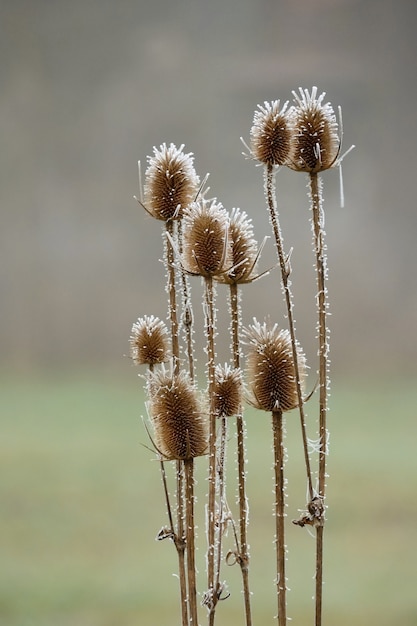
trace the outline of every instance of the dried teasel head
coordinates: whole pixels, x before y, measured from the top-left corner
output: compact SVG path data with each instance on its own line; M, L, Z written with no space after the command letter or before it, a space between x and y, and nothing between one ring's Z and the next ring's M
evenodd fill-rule
M254 319L254 324L249 326L245 331L249 349L247 356L247 376L251 395L249 400L252 405L261 410L268 411L279 410L285 412L298 407L298 398L293 355L290 333L286 330L279 330L276 324L269 328L266 323L261 324ZM301 381L305 376L305 358L302 351L298 348L298 364Z
M295 105L291 110L295 140L293 157L289 165L293 170L311 173L317 173L330 168L336 164L339 154L341 142L338 125L334 111L330 103L323 103L326 94L324 92L317 97L317 87L313 87L311 93L306 89L299 88L299 94L293 91Z
M168 147L164 142L159 149L154 148L154 155L148 158L148 166L145 174L144 197L144 206L151 215L157 219L166 221L181 218L183 209L195 199L199 186L199 178L196 173L193 164L193 157L191 153L187 154L183 152L184 144L177 148L172 142Z
M259 255L256 239L254 239L252 221L248 217L246 213L238 208L234 208L231 212L229 222L228 234L231 250L231 270L218 276L218 281L230 284L241 284L248 283L258 277L254 275L256 262Z
M181 460L190 459L206 453L208 442L208 434L206 420L201 409L196 390L185 371L178 374L169 373L164 367L154 373L150 373L148 379L149 411L154 428L155 446L164 458L168 460Z
M250 132L251 140L251 154L255 159L268 166L277 166L286 165L292 157L292 152L293 136L288 106L288 101L280 108L280 100L270 102L265 102L264 105L258 105L258 109L254 114L253 124Z
M230 252L230 244L228 238L228 217L227 213L221 204L215 200L207 200L202 198L197 202L192 203L184 212L183 266L188 273L205 277L213 277L221 274L231 267Z
M134 363L138 365L145 364L151 366L168 361L169 357L169 348L170 342L166 325L158 317L152 316L145 316L139 319L133 324L129 341L130 345L130 353Z
M243 392L242 373L239 368L233 368L226 364L224 366L220 365L216 365L215 370L215 377L213 393L214 411L219 416L229 417L241 413Z

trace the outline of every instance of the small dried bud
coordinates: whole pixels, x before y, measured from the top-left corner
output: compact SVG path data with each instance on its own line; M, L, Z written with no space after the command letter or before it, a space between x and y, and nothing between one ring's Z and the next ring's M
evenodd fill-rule
M166 362L169 357L169 338L167 329L165 325L159 318L152 316L146 316L137 320L133 325L129 342L131 357L136 365L147 364L151 366L160 363Z
M144 203L148 211L157 219L167 221L171 219L178 219L182 217L183 209L195 199L199 185L199 179L194 169L192 153L184 154L182 144L178 150L172 142L168 148L164 142L159 149L154 148L154 157L148 157L148 167L145 174Z
M250 282L254 278L253 274L258 253L256 240L254 239L252 224L246 213L238 208L232 209L230 217L228 234L231 247L231 269L229 272L222 274L218 277L219 282L224 282L230 284L241 284Z
M167 460L181 460L188 459L205 454L208 443L207 425L202 413L195 388L184 371L177 375L167 372L164 368L154 373L150 374L148 382L148 389L150 397L149 408L154 427L156 447Z
M206 277L218 275L226 271L227 267L230 267L230 245L228 241L228 215L222 205L214 200L210 201L202 199L198 202L192 203L184 212L184 220L183 265L189 273Z
M242 387L242 374L240 369L232 368L226 364L225 366L217 365L215 369L214 398L214 410L217 415L228 417L239 414L241 410L243 390Z
M291 109L295 137L294 154L290 166L293 170L311 173L316 173L331 168L335 163L339 154L341 140L338 133L338 125L334 111L330 103L323 104L324 92L317 98L317 87L312 87L311 95L307 89L299 89L299 95L293 91L296 106Z
M292 149L292 137L291 118L287 109L288 103L287 101L280 110L280 101L278 100L270 103L265 101L264 106L258 105L258 109L254 114L253 125L250 132L251 138L251 152L253 157L265 165L276 166L286 165L291 157Z
M293 356L290 334L287 330L279 330L276 324L271 328L254 320L254 324L250 326L245 331L250 347L247 357L247 371L251 394L250 402L257 408L266 411L280 410L286 412L298 406L298 399ZM300 349L298 355L298 361L300 376L303 381L305 372L305 357Z

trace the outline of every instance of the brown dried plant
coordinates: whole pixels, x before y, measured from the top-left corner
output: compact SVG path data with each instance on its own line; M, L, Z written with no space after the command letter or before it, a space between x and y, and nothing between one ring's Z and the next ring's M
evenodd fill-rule
M148 431L159 462L169 523L159 532L158 539L171 538L177 550L182 626L199 626L196 577L194 466L197 458L208 456L206 591L200 595L206 609L208 626L214 626L218 603L227 597L221 577L222 565L238 563L241 569L246 626L252 626L252 604L249 584L248 499L246 486L245 425L243 406L244 369L248 401L255 409L271 413L274 456L274 472L277 615L279 626L287 626L287 612L284 467L285 413L296 409L299 413L308 495L306 510L294 523L301 527L308 525L316 529L315 606L315 626L322 625L323 581L323 535L325 519L326 458L328 453L327 419L329 380L329 351L327 269L321 172L340 165L340 130L331 104L324 102L325 95L315 88L293 92L294 105L277 100L257 106L250 132L250 156L263 166L265 196L280 269L280 283L285 304L288 330L256 320L246 328L242 327L241 287L270 273L256 271L266 237L259 248L254 237L252 223L245 211L235 208L229 214L216 199L207 199L194 168L193 156L172 144L162 144L149 158L139 202L150 215L164 224L164 261L167 273L168 325L152 315L139 318L133 325L129 341L132 360L137 365L147 365L146 385L149 419L152 427ZM305 397L306 359L296 337L292 283L291 250L285 252L277 205L276 174L282 166L308 174L317 290L319 443L307 437L305 404L311 396ZM193 346L194 323L190 288L191 276L202 276L204 287L203 300L207 387L204 402L197 390ZM231 347L230 363L219 365L216 361L217 322L216 283L228 286ZM235 417L236 423L238 505L240 521L236 524L227 501L228 473L226 469L229 423ZM318 454L318 487L313 489L311 452ZM234 547L225 554L226 529L233 528ZM171 503L169 482L173 472L175 481L175 509ZM246 343L246 362L242 368L243 354L242 343Z
M278 624L283 626L287 623L286 604L286 595L287 587L286 576L285 517L284 468L285 458L283 440L283 414L299 406L291 337L287 330L279 330L277 324L270 327L265 323L261 324L255 319L253 324L244 330L249 346L247 357L247 376L250 392L249 401L255 408L272 413L275 485L275 503L277 575L276 583L278 606ZM298 345L297 350L300 378L303 383L305 371L305 357Z

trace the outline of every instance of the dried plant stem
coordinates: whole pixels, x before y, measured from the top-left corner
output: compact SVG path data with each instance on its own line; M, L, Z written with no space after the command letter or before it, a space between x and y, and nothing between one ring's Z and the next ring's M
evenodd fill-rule
M190 379L194 382L195 374L194 360L193 339L193 319L191 299L190 286L186 273L183 269L181 272L181 282L183 301L183 323L185 331L186 354L187 354ZM180 256L182 256L183 250L182 221L178 220L178 247Z
M283 436L283 415L281 410L272 411L273 438L274 454L275 490L275 510L276 532L276 547L277 575L276 584L277 588L278 610L278 622L279 626L285 626L287 621L286 614L286 585L285 562L286 557L285 536L285 530L284 525L285 517L284 506L285 508L284 495L284 459Z
M216 606L218 600L217 591L215 587L215 550L216 528L216 417L214 406L215 364L215 323L214 290L213 278L208 275L205 279L205 329L207 344L207 369L209 393L209 464L208 487L209 491L208 496L208 533L207 571L208 587L208 600L207 604L209 611L209 625L213 626Z
M221 417L220 437L217 464L217 474L218 488L217 488L219 507L218 516L218 539L216 547L217 554L215 556L215 589L220 590L220 573L222 557L222 541L227 522L224 518L224 513L227 508L226 501L225 478L225 463L226 449L227 427L227 420L225 416Z
M178 327L175 278L174 251L172 243L174 240L174 226L175 222L172 220L166 221L166 231L169 236L165 236L166 248L167 287L167 291L169 300L169 315L171 326L172 350L174 373L178 375L180 366L179 357L179 346Z
M282 288L284 293L287 311L289 329L291 338L298 402L305 462L309 495L311 501L314 496L310 460L308 452L308 442L306 430L304 406L296 338L292 296L290 288L291 282L289 279L291 271L289 258L285 256L283 246L283 240L277 211L275 191L275 182L276 168L272 165L267 165L264 170L264 179L265 193L269 210L270 218L276 244L281 274Z
M238 562L241 568L246 621L246 626L252 626L249 578L249 558L247 538L248 514L248 506L246 494L246 477L244 440L245 436L245 428L242 410L236 417L237 443L238 475L239 526L239 549ZM240 325L238 284L232 283L230 286L230 304L233 364L235 368L240 368L240 362L239 323Z
M173 242L175 235L175 221L169 220L165 223L167 236L165 238L166 245L165 254L165 260L167 272L167 290L169 301L169 316L171 327L171 335L173 366L174 374L178 376L180 367L178 328L176 286ZM188 624L187 585L185 553L186 547L184 529L184 469L181 461L176 461L176 470L177 529L175 544L177 550L179 565L180 594L182 611L182 616L183 624Z
M194 458L184 460L185 480L186 521L186 536L187 558L188 599L190 626L198 626L197 600L196 577L195 552L194 497Z
M327 276L326 251L324 240L324 217L322 204L321 181L316 173L311 173L310 178L310 188L312 212L312 220L314 235L314 245L316 260L319 349L319 434L320 441L319 460L319 476L318 495L324 506L326 471L327 439L327 400L329 383L328 374L328 332L326 315L328 307L326 281ZM318 520L316 531L316 605L315 626L321 626L322 620L323 557L324 513Z

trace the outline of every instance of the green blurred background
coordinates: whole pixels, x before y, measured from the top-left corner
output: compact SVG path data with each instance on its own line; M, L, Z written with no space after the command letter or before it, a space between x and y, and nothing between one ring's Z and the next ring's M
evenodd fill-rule
M414 195L416 128L416 2L373 0L213 0L98 1L0 1L0 256L0 446L0 624L6 626L107 626L179 623L174 547L153 539L166 520L157 465L143 445L147 438L140 418L145 412L140 380L127 355L131 324L140 314L166 315L160 227L132 199L138 193L137 160L144 162L154 146L171 141L193 152L200 177L209 171L211 192L229 209L238 205L252 216L258 241L269 234L260 170L242 156L241 135L248 140L254 109L265 100L291 99L291 90L315 85L343 110L345 148L357 145L344 163L345 208L340 208L338 173L332 170L324 175L326 222L330 272L332 381L324 624L413 625L417 624L415 537L417 465L415 452L416 430L417 213ZM252 581L256 624L274 623L270 418L248 412L249 493L251 506ZM294 246L292 260L297 329L311 367L310 388L315 382L314 288L306 182L302 175L281 171L278 177L279 203L287 248ZM312 623L313 539L301 528L289 527L289 613L299 625ZM285 325L276 272L245 289L243 296L243 322L267 316ZM295 517L305 498L297 420L288 416L288 517ZM219 607L218 626L242 624L239 572L234 567L225 572L232 597ZM201 289L198 279L193 284L197 329L201 321ZM199 530L199 570L204 573L204 534L202 517ZM264 251L261 270L276 263L271 241ZM204 503L205 479L203 461L199 469L200 508ZM226 332L223 291L219 303L220 333ZM228 340L219 340L219 359L226 359ZM197 341L200 366L205 360Z

